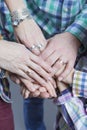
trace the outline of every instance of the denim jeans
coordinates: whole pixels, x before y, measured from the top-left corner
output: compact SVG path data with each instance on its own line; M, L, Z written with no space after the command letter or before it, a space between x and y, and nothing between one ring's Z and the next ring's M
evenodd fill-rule
M24 102L24 119L26 130L46 130L46 129L43 119L44 114L43 107L44 100L43 99L35 98L27 98L29 99L25 99Z

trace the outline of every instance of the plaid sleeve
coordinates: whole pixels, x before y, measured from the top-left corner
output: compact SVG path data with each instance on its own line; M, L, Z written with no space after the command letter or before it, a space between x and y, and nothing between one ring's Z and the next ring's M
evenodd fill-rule
M75 128L75 130L86 130L87 128L87 119L86 110L84 109L84 105L82 101L83 100L78 99L80 98L74 97L72 96L71 92L67 89L68 90L64 90L61 95L57 100L59 106L59 102L61 106L61 111L64 119L69 126L73 129Z
M72 99L64 104L65 107L70 117L74 124L76 130L86 130L87 128L87 117L84 107L83 102L78 98L72 97Z
M66 30L66 32L70 32L72 34L80 40L82 44L80 52L82 52L86 50L87 48L87 4L85 4L82 9L82 10L77 16L75 19L75 20Z
M10 37L13 41L14 39L13 32L13 28L11 22L11 18L10 13L4 1L2 0L0 2L0 35L4 36L3 37L3 39L10 39Z
M72 83L73 88L72 92L73 90L73 96L75 97L79 96L77 97L83 97L87 98L87 73L86 72L78 71L76 70L74 74L73 81L73 85Z

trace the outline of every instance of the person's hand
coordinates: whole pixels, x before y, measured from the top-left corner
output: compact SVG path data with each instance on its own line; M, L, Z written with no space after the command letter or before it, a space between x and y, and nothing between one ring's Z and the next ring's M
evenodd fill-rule
M54 95L50 95L48 91L45 91L47 90L43 87L37 84L35 84L33 85L38 87L38 89L32 92L31 92L26 88L27 87L22 84L21 87L21 94L24 98L28 98L31 97L29 98L33 97L44 98L55 98L57 96L56 93L56 91Z
M57 76L56 77L56 81L57 87L59 91L63 91L63 90L67 89L67 86L68 88L71 83L72 85L73 80L73 76L75 71L74 68L73 68L68 75L64 78L63 78L62 82L59 81ZM63 71L66 66L65 64L62 64L60 69L56 72L56 75L60 74L59 73L63 72Z
M24 98L38 97L39 98L51 98L50 94L46 91L41 90L44 92L40 92L39 90L33 91L35 92L30 92L23 84L20 88L21 94L23 97ZM43 87L42 89L44 89ZM37 85L37 84L36 83L36 85ZM40 88L41 88L41 87L40 86Z
M18 75L19 75L24 78L29 79L29 77L33 78L35 80L40 84L45 86L46 81L51 79L51 77L49 73L50 72L49 65L45 62L39 57L35 55L27 49L26 48L24 45L15 43L13 42L8 42L3 40L1 41L0 42L0 50L1 48L0 55L0 67L9 71Z
M20 23L17 27L14 28L16 37L19 42L23 44L28 48L34 53L38 55L38 53L39 55L41 51L43 51L46 46L47 43L45 38L41 30L34 20L32 19L25 19L24 21Z
M62 81L64 77L66 77L70 72L74 66L77 55L78 49L80 45L80 43L78 39L77 39L71 34L67 32L66 33L58 34L53 37L47 41L49 42L48 43L46 48L42 53L42 55L41 55L44 60L51 66L54 68L54 73L56 73L59 68L60 70L61 65L64 64L66 65L65 69L60 73L57 75L55 75L60 77L58 77L59 81Z
M56 97L56 94L54 86L49 82L51 81L48 81L45 85L47 86L42 86L33 80L34 79L29 78L29 80L23 78L17 75L10 73L9 72L10 79L17 84L21 86L21 91L22 95L24 98L31 97L36 97L45 98L52 97Z

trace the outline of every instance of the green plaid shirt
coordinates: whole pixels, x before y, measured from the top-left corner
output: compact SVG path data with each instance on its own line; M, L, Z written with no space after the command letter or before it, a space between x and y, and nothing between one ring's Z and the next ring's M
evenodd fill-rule
M25 0L29 9L29 11L37 23L41 28L46 37L50 37L58 33L58 34L63 32L66 31L71 33L77 37L81 42L84 47L87 48L87 35L86 37L87 31L87 0L53 0ZM5 29L9 32L7 33L12 32L13 32L11 24L11 20L10 15L5 5L3 0L0 0L0 8L1 8L0 12L1 12L3 16L2 15L4 21L4 25ZM12 36L11 33L10 34L10 36ZM4 14L6 15L3 15Z

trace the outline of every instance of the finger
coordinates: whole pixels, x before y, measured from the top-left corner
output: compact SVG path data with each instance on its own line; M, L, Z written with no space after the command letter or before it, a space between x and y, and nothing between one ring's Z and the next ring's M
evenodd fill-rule
M53 97L56 97L57 96L54 88L52 84L48 81L46 85L45 86L45 87L50 95Z
M40 93L39 97L42 98L50 98L51 97L50 94L46 92L41 92L43 93Z
M30 51L35 54L38 55L40 54L40 51L37 45L36 44L32 44L29 48Z
M51 66L53 66L55 64L59 57L59 53L55 51L56 52L54 52L48 57L47 58L45 61Z
M33 98L34 97L38 97L40 94L39 90L36 90L36 91L32 93Z
M29 77L24 71L20 69L20 70L17 71L17 74L23 78L28 79Z
M25 90L25 86L24 88L23 83L20 88L20 92L23 97L24 97Z
M41 51L43 51L45 48L47 44L47 41L44 36L42 32L40 32L38 36L37 42L36 40L37 45L40 44L41 44L40 48L38 49Z
M21 93L24 98L28 98L30 93L30 91L25 88L26 87L21 86Z
M32 61L36 63L36 64L40 66L46 71L50 73L51 71L52 73L52 69L42 58L42 57L33 56L32 54L31 59Z
M51 80L53 81L49 80L51 84L52 84L55 89L56 87L56 83L54 79Z
M60 77L59 75L58 79L60 81L64 80L62 79L66 77L67 77L67 76L73 68L73 67L72 63L68 62L66 65L65 69L61 75L60 73Z
M60 71L62 67L64 67L66 65L64 61L63 63L59 60L54 64L53 69L54 70L53 73L54 76L56 72L58 77L58 73L60 74L61 71ZM59 71L60 72L58 72L58 71Z
M34 69L36 73L37 71L37 76L38 74L46 80L49 80L47 79L51 78L50 74L48 74L45 70L35 63L28 62L29 67L32 69L32 73L34 73Z
M48 57L54 52L52 48L54 47L51 47L51 46L48 41L47 46L43 52L42 51L41 56L45 61L47 58Z
M42 87L39 87L40 94L42 92L46 92L46 88L45 88L41 86Z
M21 78L20 79L21 81L26 87L30 92L33 92L37 89L33 86L35 85L28 80Z
M47 42L45 38L41 32L40 34L39 34L37 39L35 39L35 42L29 47L32 52L37 55L39 55L45 48L47 44Z
M29 70L26 72L28 76L35 80L36 81L41 85L44 86L42 85L46 85L47 81L43 79L44 78L40 76L32 70L27 69Z
M42 42L42 40L39 40L35 43L37 43L36 46L39 50L41 52L44 50L47 44L47 42L44 38Z
M26 89L24 95L24 97L25 99L29 97L30 93L30 91Z
M63 72L65 68L65 64L60 66L62 67L61 68L57 70L55 74L53 74L57 77Z
M41 67L34 63L32 64L30 61L29 63L32 69L36 70L36 72L28 68L28 67L25 67L26 69L25 71L27 73L28 76L32 78L32 80L34 80L36 81L42 85L45 83L45 81L49 80L53 85L56 88L55 82L53 81L53 79L51 78L52 77L51 74L49 74L43 70ZM34 81L32 81L33 83ZM23 68L23 67L22 67ZM37 72L37 73L36 73Z
M27 71L29 74L30 70L29 67L27 67L26 65L20 65L19 67L20 67L20 69L28 76L27 80L31 81L31 82L34 82L34 80L32 78L29 77L29 75L27 74ZM23 77L22 77L23 78ZM26 79L26 78L25 79Z
M15 83L19 85L21 81L20 80L17 76L18 75L10 74L10 79Z
M41 75L42 74L43 75L44 75L44 77L38 76L40 75L38 74L32 70L26 66L20 65L20 68L23 69L24 72L26 73L28 78L27 77L26 83L28 80L32 82L38 81L37 82L42 85L42 83L43 85L46 81L44 81L48 79L47 78L49 79L47 80L51 80L51 77L50 79L49 74L44 71L42 69L38 68L37 69L37 65L35 66L32 65L32 69L34 67L35 68L36 67L38 73L42 70ZM46 78L45 76L46 76L47 73L47 76ZM45 72L45 74L43 74L44 72ZM45 77L45 79L45 80L43 78ZM32 91L31 89L30 91ZM24 79L23 78L23 80L24 80ZM30 86L30 88L31 88L31 87Z

